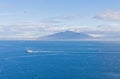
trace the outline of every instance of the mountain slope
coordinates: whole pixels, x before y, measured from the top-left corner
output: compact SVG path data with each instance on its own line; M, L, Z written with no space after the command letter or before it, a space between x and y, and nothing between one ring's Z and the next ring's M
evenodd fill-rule
M92 38L92 37L86 34L82 33L78 33L71 31L64 31L66 32L61 32L51 35L46 36L39 39L48 40L70 40L81 39L85 39Z

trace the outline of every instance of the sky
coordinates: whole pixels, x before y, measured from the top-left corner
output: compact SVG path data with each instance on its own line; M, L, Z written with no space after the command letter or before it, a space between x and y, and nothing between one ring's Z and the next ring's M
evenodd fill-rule
M35 39L44 36L59 32L68 30L78 32L83 32L93 36L103 37L108 36L108 37L112 35L112 37L119 37L120 35L120 0L0 0L0 39Z

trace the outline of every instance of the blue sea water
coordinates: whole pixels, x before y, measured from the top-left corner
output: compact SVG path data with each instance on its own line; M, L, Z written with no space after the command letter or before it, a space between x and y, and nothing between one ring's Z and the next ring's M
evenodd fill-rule
M120 42L107 42L89 41L65 41L67 42L59 41L0 41L0 79L120 79ZM31 53L26 53L26 51L24 51L29 49L34 51Z

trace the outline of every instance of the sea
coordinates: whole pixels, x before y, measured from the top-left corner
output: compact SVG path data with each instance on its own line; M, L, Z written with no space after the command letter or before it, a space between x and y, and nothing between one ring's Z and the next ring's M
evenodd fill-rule
M27 40L21 41L11 41L5 40L7 41L0 41L0 79L120 79L120 42L110 41L25 41ZM31 54L27 52L27 50L32 50Z

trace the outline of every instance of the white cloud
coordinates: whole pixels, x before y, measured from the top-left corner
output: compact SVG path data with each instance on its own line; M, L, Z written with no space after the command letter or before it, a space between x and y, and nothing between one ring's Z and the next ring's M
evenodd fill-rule
M94 37L101 37L105 35L106 34L112 34L114 31L114 35L117 31L117 34L120 34L120 25L118 24L105 25L95 26L60 26L62 27L58 26L51 26L53 25L45 26L44 24L36 23L23 23L23 24L7 25L0 25L0 39L36 39L40 37L48 35L59 32L69 30L77 32L82 32L87 33Z
M78 18L80 16L75 15L77 16L62 16L50 17L43 19L39 22L44 23L56 23L54 24L59 23L59 24L62 23L64 21L68 21Z
M118 24L114 24L106 25L102 24L104 25L99 25L98 27L99 31L112 32L120 32L120 25Z
M102 37L104 35L100 34L87 34L93 37Z
M95 16L95 18L100 19L107 20L116 21L120 21L120 10L107 10Z
M1 25L0 28L1 26L0 30L1 28L0 35L1 37L0 38L5 39L7 39L12 38L10 39L15 38L20 38L18 39L22 38L26 38L25 39L33 37L34 38L36 38L36 36L38 32L39 27L32 24L31 25L33 26L30 26L30 24L27 25L25 24L21 25ZM41 28L42 28L42 27L41 26Z
M26 23L24 24L7 25L0 25L0 39L34 39L44 36L54 33L62 31L67 29L67 28L63 26L64 27L51 26L47 26L37 23Z

